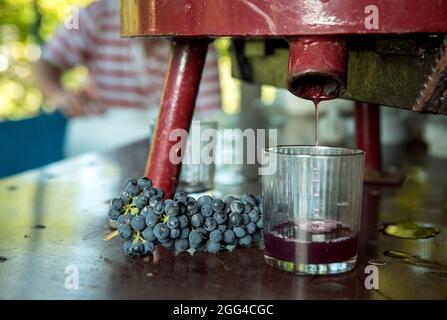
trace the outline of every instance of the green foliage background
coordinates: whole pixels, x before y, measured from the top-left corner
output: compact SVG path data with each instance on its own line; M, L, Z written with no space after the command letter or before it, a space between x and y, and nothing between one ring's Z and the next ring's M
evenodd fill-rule
M40 44L49 38L57 27L69 13L69 9L73 6L85 6L93 0L0 0L0 119L18 119L31 116L42 110L43 98L41 93L35 86L32 75L32 65L40 56ZM78 68L64 77L64 81L69 85L75 86L85 74L85 70Z

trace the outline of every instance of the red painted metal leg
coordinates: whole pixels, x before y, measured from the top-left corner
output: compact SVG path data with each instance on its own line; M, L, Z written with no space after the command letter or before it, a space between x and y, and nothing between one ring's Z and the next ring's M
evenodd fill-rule
M173 50L170 61L169 69L166 76L158 121L155 129L154 138L148 158L145 175L151 179L155 187L162 188L165 192L165 198L170 198L175 191L177 184L181 164L175 164L170 161L169 156L170 150L179 141L169 141L169 134L175 129L183 129L188 131L191 123L196 99L208 47L209 41L205 39L190 39L176 39L173 43Z
M390 172L383 172L382 163L382 157L380 137L380 107L373 104L358 102L355 107L355 118L356 140L357 147L365 151L365 174L364 181L369 183L393 185L397 185L401 183L404 176L403 171L399 170L395 170Z
M365 159L365 166L366 170L372 170L381 171L382 167L381 158L380 129L380 107L372 104L359 102L356 104L355 113L356 137L356 144L358 148L363 150L366 152Z

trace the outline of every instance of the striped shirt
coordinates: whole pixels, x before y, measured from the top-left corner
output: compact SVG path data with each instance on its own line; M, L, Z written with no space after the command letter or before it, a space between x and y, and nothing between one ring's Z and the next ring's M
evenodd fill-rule
M159 104L166 72L167 72L170 49L169 41L162 39L120 38L119 0L99 0L88 6L79 10L79 28L68 29L61 26L50 41L43 47L42 58L64 70L82 64L87 66L92 79L96 84L101 104L108 107L156 108ZM196 103L196 110L203 111L215 111L220 109L221 102L216 53L212 45L210 45L207 56Z

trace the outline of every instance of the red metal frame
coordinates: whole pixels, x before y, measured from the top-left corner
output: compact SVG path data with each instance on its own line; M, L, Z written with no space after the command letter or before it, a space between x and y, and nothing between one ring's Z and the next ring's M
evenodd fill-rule
M355 119L356 141L357 147L365 151L365 166L366 170L370 170L381 171L382 167L380 133L380 107L369 103L357 102L355 109Z
M447 32L447 0L426 0L422 2L418 0L277 0L273 1L265 0L210 0L206 1L196 0L121 0L122 14L122 36L243 36L260 37L335 34L344 34L442 32ZM379 19L378 29L366 29L365 20L371 13L370 6L377 6Z
M181 164L174 164L169 158L170 151L173 146L177 144L177 141L169 141L169 134L175 129L183 129L188 131L191 122L203 68L205 61L209 41L187 38L189 39L176 39L173 43L173 51L171 57L168 71L165 82L163 95L157 125L155 129L153 143L149 155L145 173L153 182L154 186L165 190L165 198L171 198L177 185L180 168Z

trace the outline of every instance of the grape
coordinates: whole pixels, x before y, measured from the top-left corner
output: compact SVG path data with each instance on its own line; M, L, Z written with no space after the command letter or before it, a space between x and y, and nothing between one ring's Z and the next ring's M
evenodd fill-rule
M251 245L252 241L252 237L251 235L247 235L239 239L239 243L241 246L248 247Z
M197 204L200 210L204 205L210 206L213 200L209 195L203 195L197 199Z
M175 203L175 201L171 199L166 199L164 203L165 203L165 208L166 210Z
M129 184L137 184L137 179L136 179L133 177L130 177L126 178L124 185L125 186L127 186Z
M263 229L263 220L261 217L256 223L256 225L259 229Z
M179 222L179 228L182 228L180 229L187 227L189 225L189 221L188 216L184 215L180 215L182 216L178 216L177 218Z
M220 243L222 241L223 237L223 235L221 231L217 230L213 230L210 234L210 237L211 241L218 243Z
M128 215L124 215L124 221L125 223L130 225L135 216L130 214L126 214Z
M159 221L159 216L152 212L150 213L149 213L145 219L146 225L153 228L154 227L156 226Z
M123 202L124 203L129 203L129 202L131 199L131 195L125 191L124 191L120 193L120 198Z
M217 229L223 233L224 232L227 230L227 225L225 224L220 224L222 225L218 225Z
M145 242L144 243L144 254L152 254L155 249L155 244L152 242L147 241Z
M142 233L143 238L148 242L154 242L156 239L152 228L149 227L145 229L144 230Z
M213 216L217 223L218 224L220 225L225 223L227 220L227 215L222 211L216 211Z
M258 209L261 215L262 213L263 215L264 209L264 207L262 203L258 208Z
M195 199L189 196L186 205L186 209L188 213L193 214L197 213L199 210L199 208Z
M148 206L145 206L140 212L140 213L143 217L148 218L146 217L150 214L154 214L154 213L153 209Z
M211 204L212 209L215 211L220 211L224 209L225 207L225 205L223 201L219 199L214 199Z
M179 206L180 210L180 214L182 215L187 213L187 209L185 204L181 202L177 202L175 203Z
M255 233L257 228L255 223L253 222L251 222L247 224L246 228L248 233L250 234L254 234L254 231Z
M223 238L224 242L228 243L229 244L233 242L236 238L235 233L233 232L234 231L229 229L225 231L224 234Z
M211 217L207 217L205 220L204 225L204 229L209 232L210 232L217 228L217 224L215 219Z
M240 226L233 228L233 230L235 234L238 238L241 238L245 236L246 235L246 231L245 226Z
M110 208L108 212L108 214L109 218L113 220L117 220L121 215L120 211L118 209L114 208Z
M203 227L197 227L193 229L202 234L202 238L206 238L208 233L207 232Z
M151 198L157 195L157 193L155 189L150 187L145 187L143 190L143 194L150 199Z
M212 207L208 205L205 205L201 207L201 212L202 216L207 217L211 217L213 215L213 211Z
M169 249L169 250L174 248L174 240L172 239L166 239L162 241L161 240L161 245L166 248Z
M186 193L181 191L175 193L173 198L175 202L181 203L185 205L186 205L187 201L188 201L188 197Z
M248 213L247 214L253 209L251 205L247 203L245 203L244 206L244 213Z
M119 210L123 207L124 203L122 199L120 198L113 198L110 202L110 208L116 209Z
M179 204L171 200L167 200L167 203L165 203L165 211L169 216L173 216L174 217L180 214L180 209Z
M164 203L160 202L156 204L153 209L154 209L155 214L160 215L162 215L164 213L165 209Z
M149 188L152 187L152 182L149 178L145 177L141 177L138 181L137 183L140 188L143 189L147 187Z
M167 226L171 229L173 229L178 228L179 224L179 220L176 218L178 217L170 216L167 222Z
M137 231L141 231L145 229L146 227L145 218L142 216L137 216L133 219L132 220L131 225L133 229Z
M156 194L156 196L160 197L162 199L164 196L164 192L163 190L159 188L155 188Z
M240 214L244 212L244 205L241 201L237 200L233 200L230 205L231 212Z
M195 227L199 227L203 224L204 220L203 216L200 214L194 214L191 218L191 224Z
M241 201L245 203L250 205L251 206L255 206L256 204L256 200L254 195L249 193L245 193L241 195Z
M146 196L142 195L139 196L138 196L134 199L134 203L137 208L140 209L144 208L148 203L148 199L149 200Z
M150 198L149 197L149 201L148 203L151 208L153 208L158 204L162 202L162 199L159 197L155 195L156 196L154 196Z
M120 237L124 240L130 240L132 236L132 228L127 224L121 224L118 229L118 233Z
M128 256L137 256L153 253L158 242L168 249L176 249L177 252L186 250L190 247L199 251L204 250L211 253L218 253L221 249L221 243L225 243L227 248L238 245L248 247L262 239L263 219L263 196L256 197L249 193L242 194L240 199L232 196L226 197L224 201L207 195L201 196L197 200L184 192L175 192L173 199L163 200L164 194L163 190L153 187L152 181L146 177L142 177L137 180L133 178L128 178L119 198L112 198L108 212L109 218L117 221L119 236L125 240L124 250ZM131 241L134 235L133 229L141 232L141 238ZM276 210L286 212L289 208L281 203Z
M236 236L233 241L229 243L228 242L228 246L232 246L236 247L239 241L239 240Z
M238 199L232 196L227 196L229 197L226 197L224 201L226 206L226 207L230 207L231 202L235 200L236 200Z
M188 239L187 239L181 238L183 239L176 239L174 242L175 249L178 251L184 251L188 249L189 245Z
M154 228L154 234L160 241L168 238L170 234L170 230L165 223L158 223Z
M177 228L174 228L170 230L170 237L171 239L175 239L179 237L181 233L181 229Z
M242 221L242 217L241 214L237 213L231 213L229 216L228 221L229 219L228 224L233 227L236 227L240 225Z
M202 233L197 231L198 230L192 230L189 234L188 238L190 243L191 247L196 247L201 243L203 238L202 237Z
M126 219L126 216L124 215L120 215L117 220L117 223L118 227L122 224L124 224Z
M137 184L136 184L131 183L127 184L124 190L125 191L131 196L133 197L138 195L140 193L140 189Z
M190 229L189 227L184 227L186 228L182 228L181 231L180 238L185 239L187 239L191 230Z
M206 243L204 242L201 243L197 245L195 245L194 249L197 251L205 251L206 247Z
M221 245L222 244L211 241L207 241L206 246L207 252L213 253L217 253L219 252L221 248Z
M132 248L132 241L128 240L124 242L124 253L125 251L126 255L131 256L132 254L131 250Z
M250 221L256 223L259 219L259 214L257 210L255 209L254 209L247 215L249 215Z

